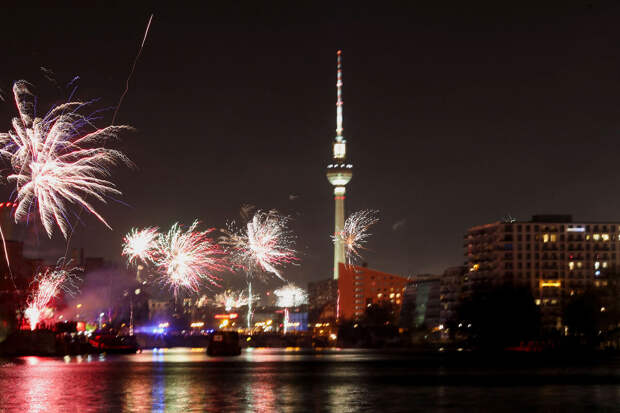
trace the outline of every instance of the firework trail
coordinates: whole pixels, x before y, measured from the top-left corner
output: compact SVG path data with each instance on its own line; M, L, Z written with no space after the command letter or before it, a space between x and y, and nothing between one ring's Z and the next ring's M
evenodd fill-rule
M143 38L143 39L137 54L134 60L129 74L126 80L125 88L123 92L115 109L112 119L111 124L113 125L115 121L118 111L126 94L127 94L129 87L129 83L132 76L135 70L136 65L144 46L150 27L154 15L151 14L148 21Z
M292 283L290 283L274 291L274 294L278 297L276 306L283 308L287 308L296 307L308 303L308 296L305 290L299 287Z
M346 265L350 266L362 257L359 251L361 249L365 249L363 245L367 242L368 237L372 235L367 232L370 226L371 226L380 220L377 218L378 211L372 210L362 210L352 214L346 219L343 230L331 237L334 243L342 243L345 247Z
M218 280L214 273L226 270L227 268L223 249L208 235L215 230L211 228L201 232L196 230L199 223L197 219L185 232L176 222L167 233L161 233L157 238L154 251L151 255L151 259L154 263L163 277L163 281L174 289L175 295L181 287L197 292L201 283L204 279L215 286Z
M76 268L66 269L62 264L62 259L56 267L47 269L43 272L38 273L35 277L36 288L31 294L27 302L27 306L25 311L25 315L29 322L31 330L34 330L39 322L49 313L48 305L53 298L58 296L61 291L72 295L76 291L78 278L76 273L82 269Z
M157 239L159 236L159 229L155 227L148 227L143 229L138 229L134 228L124 237L122 255L126 256L129 264L134 264L138 261L147 262L152 262L153 252L154 254Z
M78 111L93 102L70 102L53 107L43 118L35 116L35 99L25 81L18 81L12 87L19 116L12 120L13 129L6 133L0 133L0 155L9 160L13 170L6 180L16 183L18 206L15 212L15 221L25 218L33 208L37 208L47 235L51 238L55 223L67 240L70 225L68 218L68 204L76 204L85 208L109 228L105 220L86 199L89 195L105 203L105 196L122 194L107 178L110 174L108 168L123 163L132 164L121 151L105 148L102 144L115 138L120 131L130 129L126 126L111 126L100 129L94 128L95 115L81 115ZM82 132L88 128L91 132Z
M259 210L253 216L244 229L235 229L233 223L228 229L223 231L225 235L221 241L231 255L234 264L243 268L250 277L257 272L271 273L281 279L284 279L277 267L296 262L296 252L293 247L293 234L287 227L290 219L279 214L275 211L264 212Z

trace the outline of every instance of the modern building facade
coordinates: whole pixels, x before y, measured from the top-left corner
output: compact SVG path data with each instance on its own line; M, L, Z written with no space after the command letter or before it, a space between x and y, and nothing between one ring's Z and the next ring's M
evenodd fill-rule
M440 291L441 275L422 274L413 276L404 289L401 316L401 326L409 329L414 328L426 328L430 329L437 328L440 323Z
M457 310L460 303L466 274L467 274L467 267L463 266L458 266L454 267L451 267L445 270L441 277L440 284L440 317L439 324L446 326L450 320L454 320L457 315Z
M346 186L350 181L352 177L352 171L353 165L347 162L346 140L343 135L343 115L342 88L343 84L342 79L342 55L340 49L337 53L337 121L336 136L333 143L333 158L331 163L327 167L327 179L334 187L335 217L335 223L334 234L340 233L344 227L345 217L345 206ZM333 278L338 280L339 276L339 264L345 262L345 256L344 245L339 242L334 242L334 255Z
M409 280L405 277L381 272L364 267L354 266L346 266L341 263L339 268L338 289L338 318L346 320L356 320L362 318L368 306L385 302L393 303L399 311L402 303L402 297L405 287Z
M573 222L571 215L536 215L529 221L496 222L470 228L465 236L465 250L467 274L463 287L464 294L471 294L475 289L490 285L509 284L529 287L537 303L541 307L543 318L543 325L560 329L562 325L562 306L566 298L599 283L600 277L606 272L617 272L620 268L618 257L620 253L620 222Z

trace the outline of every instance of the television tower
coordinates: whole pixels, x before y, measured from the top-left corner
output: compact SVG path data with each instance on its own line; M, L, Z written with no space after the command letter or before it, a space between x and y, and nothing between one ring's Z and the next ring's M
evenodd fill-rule
M342 136L343 128L343 115L342 88L343 84L342 79L342 53L338 49L337 54L337 101L336 105L337 113L337 121L336 134L333 145L333 156L332 163L327 166L327 179L334 187L335 215L335 227L334 234L336 235L343 230L345 218L345 208L344 204L346 191L346 186L351 179L353 174L352 169L353 165L348 163L346 157L346 139ZM334 279L339 279L339 263L345 263L345 256L344 245L340 242L334 242L334 271L333 275Z

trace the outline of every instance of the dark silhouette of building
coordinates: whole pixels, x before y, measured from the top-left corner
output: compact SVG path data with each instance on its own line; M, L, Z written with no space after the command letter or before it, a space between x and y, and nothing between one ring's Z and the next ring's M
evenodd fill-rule
M308 298L309 318L310 322L315 323L321 321L335 321L337 317L338 282L338 280L331 278L329 279L308 283Z
M454 267L451 267L445 270L441 277L440 284L440 324L446 326L448 322L456 317L456 311L461 300L463 284L464 284L467 272L467 267L463 266L458 266Z

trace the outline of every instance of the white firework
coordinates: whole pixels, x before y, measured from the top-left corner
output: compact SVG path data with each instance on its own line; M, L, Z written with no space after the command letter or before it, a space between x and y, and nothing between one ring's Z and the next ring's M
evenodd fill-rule
M156 247L156 241L160 235L157 227L146 227L148 228L138 229L134 228L123 238L123 248L122 255L127 256L128 263L132 264L139 260L143 262L152 261L154 252Z
M305 290L297 286L292 283L290 283L274 291L274 294L278 297L276 306L283 308L290 308L300 306L308 303L308 296Z
M265 212L257 211L244 229L240 230L231 229L224 231L226 235L221 242L228 250L232 256L234 263L242 267L250 274L254 274L257 270L263 272L270 273L283 280L283 278L278 267L297 262L296 253L293 247L293 234L288 228L289 218L281 215L274 211Z
M248 305L249 301L248 295L247 297L244 291L232 292L234 291L223 291L225 292L216 295L215 300L216 304L220 306L225 308L225 311L229 311L235 309ZM251 300L256 301L259 297L254 295Z
M163 233L158 236L152 259L163 277L164 282L172 286L176 294L179 286L197 292L203 279L216 286L218 278L215 274L226 269L223 251L209 235L214 229L208 229L204 231L196 231L199 221L195 221L185 232L179 224L175 223L167 233Z
M103 224L110 228L107 222L94 208L88 197L104 202L108 196L122 194L108 178L110 174L109 168L123 163L130 164L126 156L120 151L102 147L104 143L115 138L120 131L130 129L126 126L110 126L99 129L94 126L95 115L84 115L79 112L91 102L70 102L54 107L42 118L35 115L35 98L25 81L17 81L12 88L19 116L12 120L13 129L0 135L0 154L11 162L13 173L7 176L8 181L16 183L18 206L15 213L15 221L23 219L33 210L37 210L47 234L51 238L55 223L67 239L71 224L68 218L68 205L73 204L83 207L98 218Z
M380 220L377 217L379 211L371 210L361 210L350 215L346 220L342 231L332 236L333 243L341 243L345 246L346 264L351 265L356 261L362 258L359 249L365 249L364 246L371 234L368 233L368 228Z

